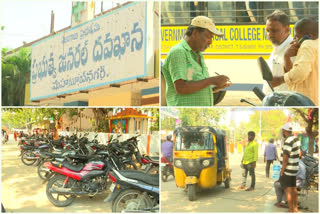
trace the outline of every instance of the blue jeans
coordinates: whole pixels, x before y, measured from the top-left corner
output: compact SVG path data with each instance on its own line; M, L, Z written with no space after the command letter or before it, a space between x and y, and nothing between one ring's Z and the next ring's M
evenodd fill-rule
M253 168L253 163L250 163L242 166L244 167L243 171L244 170L242 174L243 181L242 182L242 186L246 186L246 182L248 171L251 178L251 186L249 187L254 188L255 188L255 168Z

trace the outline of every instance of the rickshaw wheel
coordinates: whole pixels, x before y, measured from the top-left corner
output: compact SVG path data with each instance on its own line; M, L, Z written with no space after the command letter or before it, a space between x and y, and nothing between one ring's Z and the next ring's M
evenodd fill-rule
M162 171L161 174L161 178L163 182L166 182L168 178L168 166L165 166Z
M227 178L224 183L225 184L225 188L229 188L230 186L230 180L231 179Z
M194 184L189 184L188 187L188 197L190 201L195 201L196 199L196 185Z

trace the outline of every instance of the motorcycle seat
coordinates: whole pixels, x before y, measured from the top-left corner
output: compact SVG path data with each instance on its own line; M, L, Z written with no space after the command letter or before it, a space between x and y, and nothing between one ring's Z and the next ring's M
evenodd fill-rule
M32 150L38 148L36 146L28 145L21 145L21 149L24 150Z
M68 144L73 144L75 142L72 140L66 140L65 143Z
M83 169L84 165L82 164L73 165L70 163L66 161L64 161L63 164L63 166L67 168L68 169L72 170L73 171L79 172Z
M120 170L119 173L124 176L124 177L133 179L138 180L151 185L155 186L159 186L159 174L148 174L144 172L133 170Z
M87 160L90 158L88 156L84 155L76 154L78 155L68 155L69 158L74 159L83 160Z
M52 143L56 145L61 145L61 141L59 140L53 140Z
M150 159L154 162L159 162L159 156L149 156Z

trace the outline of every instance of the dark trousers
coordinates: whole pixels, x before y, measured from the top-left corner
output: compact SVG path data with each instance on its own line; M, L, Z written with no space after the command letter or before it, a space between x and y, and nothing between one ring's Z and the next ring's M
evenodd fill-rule
M272 165L274 160L267 160L266 167L266 177L269 177L270 167L271 163Z
M243 165L244 169L242 176L243 178L242 186L246 186L246 182L248 171L251 178L251 186L249 187L254 188L255 188L255 168L253 168L253 163L250 163L246 165Z

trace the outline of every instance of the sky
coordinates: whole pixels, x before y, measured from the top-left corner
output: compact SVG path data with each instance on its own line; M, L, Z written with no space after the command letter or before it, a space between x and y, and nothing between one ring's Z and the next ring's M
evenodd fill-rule
M55 21L54 30L57 31L71 25L72 1L68 0L0 0L0 25L4 26L4 30L0 32L0 47L15 48L22 46L24 41L28 43L50 34L51 16L51 11L53 10L55 14ZM107 10L117 6L117 3L122 3L127 2L122 0L114 1L103 1L103 6L104 10ZM101 12L101 1L96 1L95 8L96 14Z
M232 118L236 125L236 126L240 125L241 122L249 122L250 117L254 112L258 110L258 109L250 108L243 108L240 107L236 108L229 108L229 109L226 114L225 119L225 120L220 121L220 124L228 125ZM283 110L284 114L288 116L290 114L289 110L282 108L279 109ZM264 110L268 110L268 108L259 108L259 110L266 111ZM276 108L271 108L274 110L276 110Z

